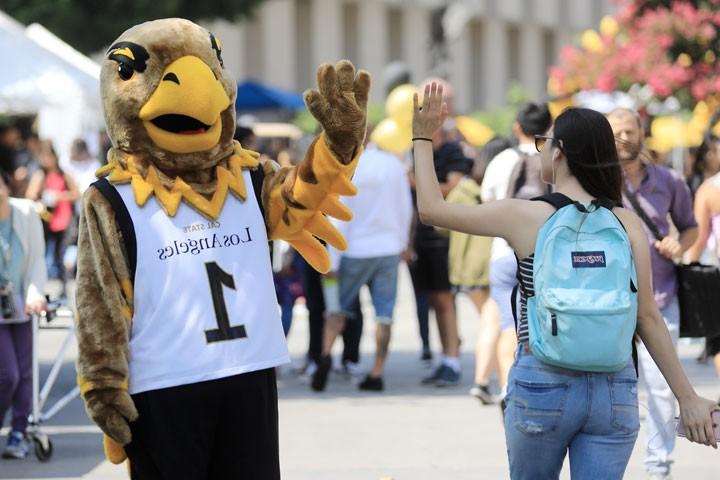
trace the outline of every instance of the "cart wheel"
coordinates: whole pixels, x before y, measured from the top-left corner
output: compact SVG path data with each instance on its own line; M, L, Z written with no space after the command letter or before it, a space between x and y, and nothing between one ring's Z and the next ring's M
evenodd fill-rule
M40 462L45 462L49 461L52 456L53 452L53 445L50 439L46 436L42 438L35 437L34 442L34 451L37 458Z

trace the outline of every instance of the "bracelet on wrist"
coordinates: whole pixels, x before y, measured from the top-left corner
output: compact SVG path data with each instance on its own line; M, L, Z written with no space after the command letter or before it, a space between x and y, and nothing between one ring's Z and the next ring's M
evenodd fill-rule
M432 140L431 138L423 137L413 137L412 140L413 141L419 140L424 141L432 142Z

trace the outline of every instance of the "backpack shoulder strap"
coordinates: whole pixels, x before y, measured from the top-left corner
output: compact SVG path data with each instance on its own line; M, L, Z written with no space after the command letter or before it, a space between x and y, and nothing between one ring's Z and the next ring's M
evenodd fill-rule
M531 201L541 201L547 203L551 205L557 210L565 207L569 205L573 205L575 202L565 195L557 192L552 193L531 199Z
M131 217L127 208L116 188L105 178L101 178L90 185L99 191L110 203L115 215L116 222L120 230L123 239L126 252L128 256L129 269L132 283L134 283L137 259L137 248L136 237L133 223Z
M262 201L262 189L265 176L262 164L259 167L254 170L251 170L250 172L252 184L256 199L262 215L263 219L265 218L265 213Z

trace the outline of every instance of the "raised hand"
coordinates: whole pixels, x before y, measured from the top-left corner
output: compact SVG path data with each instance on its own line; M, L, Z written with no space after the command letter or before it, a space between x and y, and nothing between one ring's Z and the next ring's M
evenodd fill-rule
M425 86L424 97L422 106L419 105L417 93L414 96L414 111L412 129L413 137L431 138L436 131L442 126L448 114L447 104L443 100L443 86L435 82L433 82Z
M329 147L342 163L349 164L364 141L366 129L367 105L370 86L370 76L366 71L360 70L357 74L352 63L346 60L342 60L335 65L323 64L318 68L317 75L318 90L307 90L304 94L305 102L310 112L323 127Z

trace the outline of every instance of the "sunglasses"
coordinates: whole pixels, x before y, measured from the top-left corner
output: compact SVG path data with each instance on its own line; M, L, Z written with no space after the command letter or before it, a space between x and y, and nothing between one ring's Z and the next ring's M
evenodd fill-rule
M535 145L537 152L541 152L547 140L554 140L555 138L550 136L540 135L535 135L534 137Z
M534 137L535 141L535 145L537 152L541 152L547 140L556 141L560 150L564 152L563 145L563 141L554 137L542 135L535 135Z

